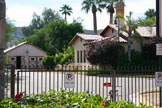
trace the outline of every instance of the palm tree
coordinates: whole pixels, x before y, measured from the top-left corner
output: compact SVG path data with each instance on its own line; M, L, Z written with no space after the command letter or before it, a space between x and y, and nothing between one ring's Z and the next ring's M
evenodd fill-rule
M82 3L82 10L85 10L87 14L89 11L92 11L93 17L94 30L94 34L97 34L97 16L96 15L97 11L102 12L102 10L105 6L105 4L103 4L102 0L84 0Z
M113 15L115 11L115 3L123 1L124 0L103 0L103 2L104 2L106 6L105 6L108 13L110 13L110 24L113 24Z
M153 9L149 9L145 12L146 18L151 18L156 17L156 11Z
M67 15L70 16L72 12L72 8L68 5L64 4L62 8L61 6L60 12L62 12L62 15L65 15L65 20L67 23Z
M134 13L130 12L128 17L127 15L126 18L126 23L124 29L124 30L128 35L128 59L129 63L131 60L131 38L133 38L138 41L141 41L142 39L142 38L136 30L138 26L137 22L136 21L132 19L132 14Z

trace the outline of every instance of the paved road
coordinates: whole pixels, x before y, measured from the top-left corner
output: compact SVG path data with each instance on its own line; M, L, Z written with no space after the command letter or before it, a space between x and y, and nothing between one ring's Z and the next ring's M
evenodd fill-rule
M42 91L47 91L51 89L58 90L61 88L64 88L64 74L60 73L52 72L37 72L39 73L33 72L28 72L24 73L24 72L19 74L20 79L19 84L19 92L22 91L26 91L27 94L35 93L39 93ZM125 100L132 101L136 103L142 102L138 100L142 100L140 96L138 96L138 93L140 93L143 91L154 89L156 88L155 85L155 79L153 78L144 78L138 77L140 78L130 77L116 77L116 90L118 90L116 100L117 98L117 101L121 100ZM107 97L107 95L110 99L109 91L112 90L112 87L104 87L103 84L105 82L110 82L112 85L112 77L108 76L87 76L79 74L75 74L75 88L73 89L66 89L68 90L72 90L80 92L85 91L89 91L96 94L100 94L103 97ZM16 87L16 92L17 90L17 80L15 85ZM149 98L154 96L149 96L148 99L151 99Z

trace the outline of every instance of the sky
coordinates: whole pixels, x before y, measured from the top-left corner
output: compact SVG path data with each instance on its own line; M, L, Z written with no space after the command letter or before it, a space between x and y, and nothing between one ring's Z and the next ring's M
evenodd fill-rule
M17 27L28 26L30 23L32 19L32 16L34 12L38 14L38 15L42 15L41 14L45 7L46 8L50 8L58 12L63 5L64 4L66 4L73 8L73 13L72 15L67 17L68 24L69 23L70 23L75 19L79 18L79 17L83 20L82 22L84 29L94 30L93 29L93 18L91 10L88 14L83 10L81 10L82 6L81 4L83 0L6 0L6 5L7 9L6 14L7 18L8 18L13 21L13 22ZM155 0L124 0L125 2L125 15L126 17L131 10L132 10L134 19L136 19L140 17L144 17L144 12L150 8L154 8L155 10L156 4ZM97 12L97 28L100 29L104 29L109 23L109 13L106 12L104 9L102 13ZM61 15L61 12L60 15L63 17L65 17Z

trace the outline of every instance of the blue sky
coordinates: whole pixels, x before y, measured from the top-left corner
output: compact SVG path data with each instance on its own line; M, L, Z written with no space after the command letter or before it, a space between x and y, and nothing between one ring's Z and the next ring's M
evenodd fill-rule
M7 17L12 20L13 20L15 25L18 26L26 26L30 23L32 18L33 12L35 12L39 15L40 15L45 7L47 8L51 8L56 11L59 11L60 7L64 5L62 4L67 4L71 6L73 9L73 14L69 17L67 18L69 23L73 21L73 19L77 19L79 17L84 20L82 22L85 29L89 29L91 30L93 29L93 25L92 14L90 11L87 15L85 12L86 11L81 10L81 4L83 0L6 0L7 10ZM144 17L144 12L150 8L154 8L155 10L155 1L157 0L125 0L125 17L131 10L133 13L133 17L136 18L140 17ZM103 29L108 23L109 25L109 13L105 12L107 11L105 10L101 13L97 13L97 21L98 29Z

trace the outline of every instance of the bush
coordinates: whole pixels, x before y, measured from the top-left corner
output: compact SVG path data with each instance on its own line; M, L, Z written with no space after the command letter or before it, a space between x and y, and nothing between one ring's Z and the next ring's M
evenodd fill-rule
M48 69L56 67L56 66L58 63L58 61L56 57L54 56L47 56L43 57L42 63L44 67L44 68Z
M0 101L0 108L38 108L136 108L154 108L151 106L147 106L141 103L140 102L139 106L135 106L133 103L124 101L116 102L112 102L111 104L110 100L107 99L109 98L103 98L99 95L98 94L94 95L91 93L87 92L75 93L72 91L67 92L66 90L61 89L61 91L57 92L53 90L51 90L48 92L47 93L43 92L37 95L31 94L33 95L27 96L23 96L19 94L16 95L15 99L8 99Z
M142 55L145 59L147 63L147 64L152 65L156 65L157 67L159 62L158 59L159 61L159 56L156 55L156 44L146 44L142 46Z
M111 38L109 39L109 38L101 41L95 42L93 42L88 44L87 53L87 58L90 63L94 65L112 65L116 64L118 57L118 50L117 50L119 47L116 41L112 41ZM121 45L120 48L122 47Z
M154 62L150 60L146 60L145 56L143 55L142 57L142 54L134 50L131 50L131 62L129 63L128 59L128 53L123 54L125 55L120 56L119 61L119 66L128 66L128 62L130 67L131 66L158 66L158 62Z

